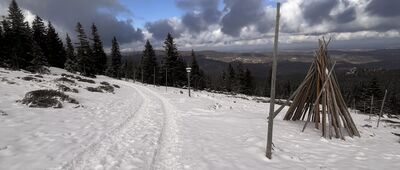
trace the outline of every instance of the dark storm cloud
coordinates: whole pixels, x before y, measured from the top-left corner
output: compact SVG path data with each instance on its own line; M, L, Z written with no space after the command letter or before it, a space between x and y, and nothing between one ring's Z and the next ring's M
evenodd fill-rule
M356 13L354 8L349 8L347 9L341 13L339 14L335 17L335 21L339 23L345 23L350 22L356 19Z
M321 22L330 18L329 14L334 7L338 4L338 0L316 0L318 1L312 0L314 1L304 1L301 5L302 10L304 19L311 25L314 25L322 23Z
M383 17L391 17L400 16L400 1L398 0L372 0L367 6L365 10L371 14Z
M217 23L221 14L221 12L217 10L207 9L200 13L193 13L195 12L186 13L182 18L182 22L190 31L198 33L207 29L209 25L216 23Z
M218 4L220 0L175 0L176 3L178 7L184 9L188 10L192 10L197 9L197 10L202 9L209 9L218 8Z
M339 24L342 24L350 22L356 19L356 12L354 7L349 5L351 4L346 0L316 0L312 1L303 1L301 5L302 11L303 16L307 23L313 26L316 25L320 24L324 21L332 21ZM330 12L341 3L344 5L346 9L340 13L334 16L330 16Z
M221 22L222 28L222 32L228 35L230 35L235 37L240 36L240 32L243 27L255 24L259 32L267 32L272 26L272 25L265 16L265 12L263 8L264 6L262 0L245 0L247 1L239 0L224 0L226 15L224 15Z
M218 6L219 0L176 0L176 3L178 7L182 9L187 11L182 18L182 22L187 29L192 32L198 33L207 29L209 25L214 24L218 22L221 15L221 11L218 10Z
M301 7L303 16L307 23L312 26L320 25L325 21L331 22L328 32L320 33L315 34L324 34L329 32L334 33L348 32L369 31L375 31L382 32L386 31L400 28L400 23L385 19L384 17L394 17L398 15L400 16L400 11L396 9L400 6L400 1L389 0L381 1L377 4L377 0L367 1L363 1L364 3L368 3L366 8L363 10L367 11L367 15L376 15L382 19L373 22L380 22L369 28L355 24L347 25L343 24L351 22L357 18L357 14L354 6L351 5L348 0L303 0ZM338 7L340 4L344 6L345 10L333 16L330 15L330 14L334 8Z
M162 40L166 38L167 34L171 32L172 36L177 38L180 37L181 32L179 30L175 30L174 28L168 20L159 20L157 21L145 24L145 26L150 33L152 33L154 39L158 40Z
M375 26L370 29L371 30L381 32L392 30L399 30L400 28L400 22L395 22L397 21L393 22L392 20L388 20L384 22L382 22L378 25Z
M97 1L89 0L18 0L19 6L32 12L33 14L38 15L47 20L49 20L54 24L71 34L75 34L75 26L78 21L82 23L87 28L85 33L89 34L91 32L88 29L93 22L96 23L102 38L105 44L110 44L113 36L116 36L120 43L128 43L134 41L139 41L143 40L143 34L141 29L135 29L132 25L132 20L125 21L121 21L116 18L116 15L122 13L129 13L129 10L124 7L116 0L95 0Z

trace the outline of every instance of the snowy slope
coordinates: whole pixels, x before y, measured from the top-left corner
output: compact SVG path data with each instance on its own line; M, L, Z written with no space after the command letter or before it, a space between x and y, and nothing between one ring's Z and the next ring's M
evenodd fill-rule
M37 89L57 89L54 80L66 71L52 68L52 75L44 75L42 83L17 79L31 74L18 71L11 71L0 68L0 109L8 115L0 116L0 169L47 169L213 169L397 169L400 165L400 147L399 138L391 133L400 133L399 128L395 128L384 122L380 128L375 128L376 117L369 121L368 116L356 114L352 115L362 136L361 138L352 138L346 137L346 141L336 139L328 140L320 137L320 131L314 129L310 126L305 132L301 133L302 122L282 121L285 109L277 116L274 126L274 146L273 159L269 160L264 157L265 141L267 123L266 119L267 103L257 103L250 97L238 97L204 92L194 92L191 98L187 97L186 90L174 88L157 87L107 78L102 75L95 79L96 84L79 82L75 85L69 85L78 89L79 93L66 93L80 102L81 107L65 103L63 109L41 108L30 108L15 101L23 98L26 92ZM98 86L101 81L119 85L120 89L115 88L115 94L89 92L83 88ZM366 123L374 127L363 127ZM11 85L6 81L16 82Z

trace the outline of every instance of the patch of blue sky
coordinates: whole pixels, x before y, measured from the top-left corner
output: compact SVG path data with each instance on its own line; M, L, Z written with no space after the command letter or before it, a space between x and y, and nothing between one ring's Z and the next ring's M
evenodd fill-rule
M132 19L135 27L143 28L147 22L153 22L161 19L165 19L173 17L180 17L184 11L180 10L176 5L174 0L120 0L121 4L131 11L131 14L120 14L116 16L120 20L125 20Z

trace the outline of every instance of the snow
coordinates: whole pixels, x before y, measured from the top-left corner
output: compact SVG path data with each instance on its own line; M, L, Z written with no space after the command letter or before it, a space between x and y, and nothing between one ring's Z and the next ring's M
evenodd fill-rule
M267 122L268 103L257 102L250 96L233 96L192 90L192 97L188 97L186 89L158 87L108 78L100 75L95 79L96 85L80 82L75 85L64 84L78 89L79 93L65 92L80 102L80 107L74 104L63 103L64 107L60 109L46 108L31 108L15 101L23 98L25 93L37 89L57 89L55 81L64 70L51 68L52 75L44 75L43 82L26 81L16 78L31 75L20 71L11 71L0 68L0 96L0 110L8 115L0 116L0 169L80 169L247 169L397 169L400 165L400 147L399 138L391 133L400 133L399 128L395 128L385 121L376 129L377 116L368 121L368 116L352 113L353 118L362 136L353 138L347 137L345 141L338 139L328 140L320 137L322 133L311 125L302 134L301 129L305 122L282 121L286 108L274 119L274 143L273 160L264 157ZM115 88L115 94L88 92L85 87L98 86L101 81L119 85L121 89ZM373 127L365 127L366 124ZM16 84L7 83L11 81Z

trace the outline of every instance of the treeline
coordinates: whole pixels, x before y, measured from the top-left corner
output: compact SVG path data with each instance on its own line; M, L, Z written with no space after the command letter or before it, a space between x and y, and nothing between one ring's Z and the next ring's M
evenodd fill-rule
M158 63L155 52L149 40L146 41L144 48L142 57L138 67L134 69L134 73L135 77L129 77L131 78L138 79L145 83L151 84L173 86L178 87L182 87L187 85L187 73L186 68L191 66L191 82L194 87L198 89L204 89L205 85L204 72L200 68L197 62L196 57L194 51L192 51L192 60L191 64L187 64L179 53L176 45L174 39L169 32L164 42L165 57Z
M12 69L23 69L34 72L43 73L48 72L47 67L54 67L63 68L68 71L91 77L101 74L116 78L131 78L136 80L140 80L144 83L182 87L187 85L187 75L186 68L191 66L191 85L196 89L216 89L229 92L251 94L253 93L252 79L250 71L239 66L235 72L231 66L227 70L228 76L223 74L221 77L221 87L212 88L212 84L211 80L198 65L195 53L192 49L191 57L192 61L188 64L179 53L173 37L168 33L164 42L165 57L161 61L157 61L154 50L149 40L146 41L142 55L141 62L137 64L126 61L122 61L122 56L116 36L112 39L111 56L107 56L104 50L102 41L95 23L92 24L90 37L88 37L81 23L78 22L75 29L77 36L77 42L73 43L68 33L66 34L65 45L49 20L46 25L41 17L36 16L31 25L25 21L25 17L15 0L12 0L8 10L8 15L1 20L0 31L0 66Z
M43 73L47 71L46 66L64 68L72 72L79 72L83 75L88 76L93 76L96 74L104 74L107 67L107 57L104 51L102 43L95 24L93 23L91 28L92 32L92 37L88 39L81 24L77 23L76 29L78 36L78 41L75 48L68 34L66 36L66 47L50 21L46 24L39 16L36 16L30 27L29 23L25 22L25 18L21 10L15 0L12 0L8 10L8 15L1 20L0 31L0 66L12 69L24 69L29 71ZM118 48L118 43L114 40L113 47ZM112 53L112 55L118 55L118 53ZM108 66L113 68L113 65Z
M209 77L207 77L207 88L211 90L225 92L233 94L238 93L250 95L260 95L255 92L256 85L255 87L254 79L249 69L244 68L242 63L240 62L232 62L234 63L229 63L226 69L221 72L223 73L218 73L214 74Z
M389 114L400 114L400 82L398 78L400 77L400 70L377 70L357 69L350 73L344 73L338 74L339 81L343 95L349 107L355 108L365 113L369 114L371 110L371 101L372 103L372 109L374 114L379 113L384 96L385 90L387 90L387 95L383 112Z
M127 74L127 78L139 80L145 83L167 86L182 87L187 86L187 73L186 68L191 67L190 80L191 85L194 89L203 90L211 90L222 91L232 93L239 93L251 95L254 94L254 87L253 78L250 71L244 68L240 62L235 68L230 64L228 68L221 74L218 73L207 76L198 64L195 52L192 50L190 58L192 58L188 65L187 63L180 54L172 36L169 32L164 42L164 46L165 57L158 63L155 52L149 40L147 40L145 44L141 60L137 67L131 67L132 63L127 64L127 68L130 68Z

